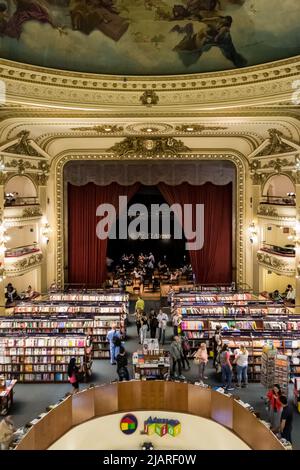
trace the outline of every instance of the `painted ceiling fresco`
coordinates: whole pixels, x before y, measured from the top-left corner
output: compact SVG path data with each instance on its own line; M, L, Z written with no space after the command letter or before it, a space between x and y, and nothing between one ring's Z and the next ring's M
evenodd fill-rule
M76 71L123 75L156 75L197 73L238 68L272 61L300 54L300 0L89 0L0 0L0 57L31 64Z

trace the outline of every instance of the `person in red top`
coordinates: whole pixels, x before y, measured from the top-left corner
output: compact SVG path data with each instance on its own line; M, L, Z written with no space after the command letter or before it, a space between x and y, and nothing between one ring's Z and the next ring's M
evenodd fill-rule
M269 411L269 418L271 425L271 430L274 432L278 432L280 424L280 421L282 409L282 405L280 399L281 395L282 395L280 387L278 384L274 384L274 385L272 389L268 391L267 396Z

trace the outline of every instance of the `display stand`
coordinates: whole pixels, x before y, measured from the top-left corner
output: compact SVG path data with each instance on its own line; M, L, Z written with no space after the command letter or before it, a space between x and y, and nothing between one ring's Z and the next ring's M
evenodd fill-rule
M142 348L136 352L133 353L133 357L134 377L136 379L148 380L163 379L170 375L170 360L169 353L161 348L160 350L159 344L157 339L145 339Z
M7 415L13 403L14 389L15 384L16 386L17 380L10 380L0 379L0 415Z

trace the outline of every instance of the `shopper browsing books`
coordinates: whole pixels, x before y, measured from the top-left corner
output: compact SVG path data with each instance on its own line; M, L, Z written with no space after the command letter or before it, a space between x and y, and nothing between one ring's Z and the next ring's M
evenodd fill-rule
M139 308L140 311L144 311L145 305L145 303L143 299L142 299L139 295L135 305L135 310L136 312Z
M141 320L140 337L140 342L143 346L144 339L148 338L147 337L147 331L149 330L149 326L147 317L145 313L143 312L141 316Z
M180 314L175 311L175 312L172 317L173 333L174 336L177 336L179 334L178 329L181 323L182 319Z
M188 355L190 351L190 345L188 340L186 336L182 335L184 336L180 336L181 340L182 349L183 353L182 360L182 366L184 370L185 368L185 364L187 364L186 370L190 370L190 366L188 358Z
M149 322L150 328L150 336L152 339L156 338L156 332L158 325L158 320L155 311L152 309L150 312Z
M239 351L238 349L235 356L234 364L235 363L236 364L237 378L237 387L240 388L241 386L246 387L248 384L248 377L247 373L248 367L248 352L244 345L240 345ZM242 383L243 380L243 385Z
M220 358L221 369L222 375L222 380L223 386L227 392L228 391L235 389L232 387L232 365L230 361L230 353L229 348L227 344L224 344L221 351Z
M291 406L288 402L287 397L286 397L282 395L280 397L280 402L282 406L282 410L280 422L280 431L281 437L292 443L292 439L291 434L292 430L293 414L293 410Z
M199 379L202 384L204 380L208 378L204 375L206 365L208 361L208 355L206 345L205 343L201 343L200 346L196 352L194 356L194 361L199 367Z
M183 354L181 343L181 339L177 336L174 336L170 349L170 353L172 360L173 365L172 366L172 376L179 376L180 380L186 378L182 375L181 366L181 362ZM178 370L178 374L176 374L176 367Z
M121 345L121 335L120 331L117 331L117 327L114 323L111 330L107 333L107 341L109 342L110 350L110 361L112 365L117 363L115 361L117 355L119 354L119 350Z
M122 346L121 345L119 353L116 358L117 368L117 372L119 379L119 381L128 380L129 380L129 374L127 366L128 366L128 361L127 354L124 347Z
M168 315L160 309L157 318L159 323L158 325L159 331L158 340L163 346L165 342L165 333L168 321Z
M222 347L222 346L221 325L217 325L216 328L213 338L213 365L217 370L218 372L218 368L220 360L220 355Z
M11 443L13 439L14 432L16 431L14 424L12 420L12 417L8 415L8 416L4 417L1 422L0 425L0 446L1 450L8 450Z
M67 373L68 371L68 379L72 386L72 394L77 393L79 390L79 375L80 369L76 364L76 359L77 358L73 357L69 361Z
M135 313L136 321L137 333L139 337L140 335L141 321L142 311L139 309L137 309Z
M280 399L281 395L281 390L279 385L275 383L272 389L268 391L267 396L269 412L269 418L271 425L271 430L274 432L278 432L280 426L280 422L282 410L282 405Z

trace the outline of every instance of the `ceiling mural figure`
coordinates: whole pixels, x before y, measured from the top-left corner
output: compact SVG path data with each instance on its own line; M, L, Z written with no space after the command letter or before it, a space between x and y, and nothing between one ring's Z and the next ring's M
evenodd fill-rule
M300 31L298 25L300 2L296 0L277 2L273 9L270 0L0 0L0 57L8 59L51 68L116 75L155 75L197 73L230 69L259 64L294 56L300 54Z

